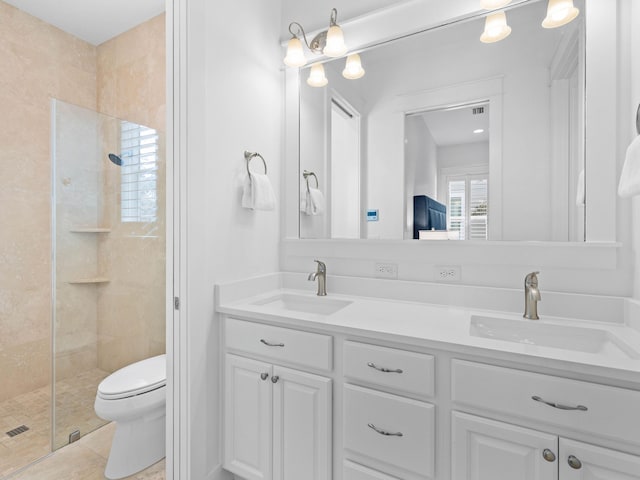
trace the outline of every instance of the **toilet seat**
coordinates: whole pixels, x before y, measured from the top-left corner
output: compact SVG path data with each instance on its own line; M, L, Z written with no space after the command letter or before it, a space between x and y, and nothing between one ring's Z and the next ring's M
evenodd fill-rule
M166 355L162 354L157 356L140 361L127 366L111 374L102 381L98 387L98 397L107 400L115 400L137 396L166 386Z

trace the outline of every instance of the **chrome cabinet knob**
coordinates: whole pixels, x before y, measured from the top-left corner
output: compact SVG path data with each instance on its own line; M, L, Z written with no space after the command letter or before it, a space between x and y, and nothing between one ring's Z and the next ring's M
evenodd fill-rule
M571 468L576 469L580 469L582 466L581 461L576 457L572 455L571 454L568 458L568 463Z
M260 377L263 381L267 379L269 376L269 374L267 373L261 373Z
M553 462L556 460L556 456L555 455L552 451L548 449L544 449L542 453L543 458L547 461L549 462Z
M274 384L278 382L279 378L279 376L273 376L271 379L272 383L274 383Z

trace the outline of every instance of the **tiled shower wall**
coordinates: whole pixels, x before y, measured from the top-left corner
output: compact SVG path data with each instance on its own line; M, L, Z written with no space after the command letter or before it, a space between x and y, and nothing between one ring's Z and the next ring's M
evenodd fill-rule
M51 217L50 98L56 98L92 109L96 106L96 48L0 1L0 101L3 113L0 117L0 259L0 386L0 401L43 386L50 382L51 362Z
M165 14L158 16L99 46L97 59L98 71L98 112L156 129L159 133L160 151L158 162L157 196L158 200L157 221L152 223L124 223L119 221L120 173L118 169L108 168L104 177L103 217L112 229L110 234L101 236L98 251L99 270L111 281L98 289L98 368L111 372L135 361L165 352L165 157L164 153L165 125Z
M163 144L165 104L164 14L98 47L92 46L0 1L0 99L5 113L0 119L0 263L0 401L42 387L50 382L51 362L51 240L51 98L57 99L158 129ZM164 158L162 154L159 175L159 221L152 225L119 225L119 170L111 169L96 176L104 191L111 192L99 201L78 198L75 206L84 205L98 215L113 230L108 234L100 234L92 240L78 236L75 240L96 244L87 249L87 268L110 277L111 282L100 286L64 286L65 290L93 289L96 301L91 307L80 308L58 291L58 319L56 344L57 376L64 378L97 366L109 371L142 358L164 352L164 257ZM75 255L74 244L59 245L58 255ZM113 150L113 138L106 137L105 152Z

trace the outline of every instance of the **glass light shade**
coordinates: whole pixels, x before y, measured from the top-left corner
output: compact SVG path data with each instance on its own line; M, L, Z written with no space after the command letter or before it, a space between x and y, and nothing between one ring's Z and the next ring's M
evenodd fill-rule
M512 28L507 25L505 12L501 11L488 15L486 18L484 31L480 38L483 43L492 43L500 41L509 36Z
M319 63L311 65L310 73L307 82L308 85L314 87L322 87L328 84L323 65Z
M288 42L286 55L284 59L284 63L288 66L293 67L300 67L306 64L306 59L304 55L303 47L301 41L297 37L293 37Z
M481 8L488 10L492 10L502 8L511 3L511 0L481 0L480 2Z
M347 57L346 64L344 69L342 73L343 77L350 79L358 79L365 75L365 70L362 68L361 61L359 54L352 54Z
M570 22L578 16L579 12L578 8L574 7L573 0L549 0L546 17L542 23L542 27L547 28L554 28L562 26Z
M341 29L338 25L334 25L329 28L327 33L326 40L326 44L323 50L324 54L329 57L339 57L345 54L347 50L344 40L344 36Z

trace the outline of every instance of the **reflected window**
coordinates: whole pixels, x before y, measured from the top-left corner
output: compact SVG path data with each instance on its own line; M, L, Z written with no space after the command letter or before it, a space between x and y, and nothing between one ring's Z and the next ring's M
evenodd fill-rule
M488 232L488 177L481 175L449 177L447 183L447 202L449 215L447 227L449 231L458 231L460 240L486 240Z
M146 223L155 222L157 218L158 203L157 198L158 144L158 135L156 130L139 124L121 121L121 157L123 161L121 169L121 221Z

